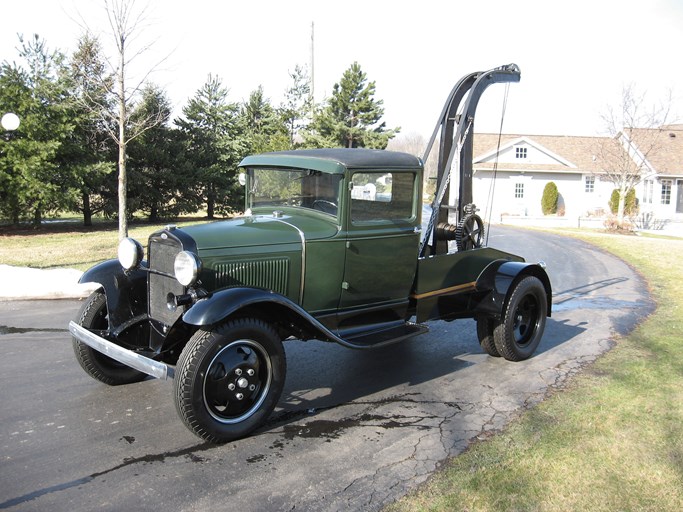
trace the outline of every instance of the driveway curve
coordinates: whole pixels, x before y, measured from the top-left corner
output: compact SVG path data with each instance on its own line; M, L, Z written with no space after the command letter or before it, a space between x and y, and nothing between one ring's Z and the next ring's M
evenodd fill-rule
M124 387L106 387L85 376L74 360L65 326L78 307L75 301L32 301L5 303L0 318L0 385L5 392L0 395L0 454L3 468L0 480L0 510L141 509L275 511L304 510L377 510L422 483L445 460L460 453L472 439L497 431L526 408L542 400L546 394L611 347L615 334L625 334L654 309L644 280L624 262L592 246L570 238L510 228L493 227L488 245L520 254L530 261L545 260L553 286L553 313L536 356L518 364L484 355L477 342L474 321L433 322L430 333L401 344L365 353L317 342L286 342L288 374L280 405L265 428L248 438L222 446L199 444L176 417L169 382L151 380Z

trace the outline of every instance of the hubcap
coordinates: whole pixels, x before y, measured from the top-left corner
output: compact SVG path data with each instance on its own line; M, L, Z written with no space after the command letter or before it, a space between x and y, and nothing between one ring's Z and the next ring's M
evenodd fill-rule
M203 390L204 400L208 411L214 419L222 423L230 424L243 421L256 412L265 399L271 384L272 372L270 360L266 351L258 342L251 340L237 340L222 348L214 357L208 367L204 381Z
M539 303L534 295L528 294L520 302L515 312L514 325L514 335L516 344L520 346L524 346L532 340L537 328L539 320Z

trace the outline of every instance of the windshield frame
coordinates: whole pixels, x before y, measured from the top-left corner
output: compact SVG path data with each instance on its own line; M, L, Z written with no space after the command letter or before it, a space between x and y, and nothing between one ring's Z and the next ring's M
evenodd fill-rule
M246 167L246 207L251 211L265 209L272 211L287 208L300 208L326 214L338 218L342 189L343 175L326 173L318 170L301 168L268 166Z

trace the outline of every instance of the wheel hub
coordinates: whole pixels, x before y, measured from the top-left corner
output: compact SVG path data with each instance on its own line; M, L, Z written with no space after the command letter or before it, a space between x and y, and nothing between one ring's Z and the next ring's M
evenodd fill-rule
M214 357L209 365L204 384L204 399L209 413L218 421L225 423L236 423L242 421L256 411L264 399L270 385L271 377L271 371L270 362L265 351L258 343L248 340L240 340L223 347Z

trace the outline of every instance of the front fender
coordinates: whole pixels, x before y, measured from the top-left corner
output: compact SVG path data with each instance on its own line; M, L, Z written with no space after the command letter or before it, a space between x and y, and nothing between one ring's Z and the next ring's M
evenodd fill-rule
M128 322L133 318L146 314L147 310L146 290L147 272L142 269L147 267L146 261L142 261L142 268L129 271L125 271L118 260L112 259L96 265L88 270L81 277L78 283L96 283L101 285L105 293L109 318L110 329L115 332L118 327Z
M487 292L477 306L477 310L483 313L498 315L503 311L508 294L513 284L524 276L533 276L538 278L542 283L546 291L547 305L547 315L551 317L552 289L549 277L541 264L501 260L497 260L488 265L479 276L476 282L476 291Z
M200 327L205 327L217 324L242 311L249 310L251 314L265 317L269 321L284 328L297 327L297 333L305 335L306 339L317 339L343 343L343 340L333 333L301 307L283 295L264 289L244 287L235 287L221 290L213 293L208 297L200 300L184 313L182 319L187 324Z

